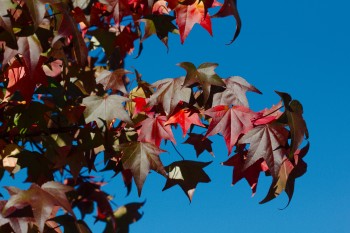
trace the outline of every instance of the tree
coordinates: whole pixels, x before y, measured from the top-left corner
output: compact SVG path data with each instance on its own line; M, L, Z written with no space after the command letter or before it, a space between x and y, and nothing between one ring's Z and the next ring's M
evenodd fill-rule
M272 176L272 183L268 193L261 203L269 202L285 190L291 201L295 179L306 173L306 164L303 160L310 145L304 141L308 136L301 103L286 93L276 92L282 100L270 108L256 112L250 109L246 95L247 91L262 93L240 76L221 78L215 71L216 63L204 63L197 66L190 62L178 63L185 73L183 77L162 79L150 85L136 70L132 72L125 69L124 59L138 46L137 54L141 55L144 41L154 34L168 47L168 33L179 34L183 44L194 24L199 24L211 34L211 18L233 15L237 25L231 43L239 36L241 24L235 0L225 0L222 4L216 1L156 1L134 0L79 1L30 0L22 1L1 0L0 21L1 64L0 147L0 165L1 177L6 171L13 176L22 169L27 169L26 182L32 183L26 191L15 187L5 187L11 197L1 201L0 229L5 232L67 232L90 232L88 224L83 220L86 214L96 214L96 220L106 222L105 232L128 232L128 226L142 216L139 210L145 203L131 203L113 210L111 196L102 189L102 182L89 175L94 171L101 173L111 170L122 177L129 194L134 180L139 196L150 169L165 177L164 191L178 184L191 201L198 183L206 183L211 181L204 168L212 162L191 161L180 154L182 160L175 160L165 167L158 155L165 151L160 147L163 140L173 144L177 141L172 132L173 127L180 126L186 143L194 147L197 157L206 151L212 153L210 137L221 133L230 157L222 164L234 167L232 185L245 178L255 194L259 176L261 172ZM95 158L103 153L105 168L97 171ZM211 17L208 9L219 5L219 11ZM199 128L206 133L197 133Z

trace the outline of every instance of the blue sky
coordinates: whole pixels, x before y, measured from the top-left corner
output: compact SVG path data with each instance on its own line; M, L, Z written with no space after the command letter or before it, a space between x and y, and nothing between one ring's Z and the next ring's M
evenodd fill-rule
M114 181L105 188L117 191L116 201L120 203L148 200L142 209L145 214L141 220L131 226L131 232L154 233L176 233L189 232L193 233L244 232L303 232L307 233L350 232L350 205L348 200L350 193L350 178L349 171L350 155L346 145L350 139L348 119L350 98L347 92L350 82L350 13L350 3L343 1L310 0L298 1L238 1L243 24L241 33L236 42L229 46L224 45L232 38L235 25L232 17L221 19L214 19L213 27L214 37L210 37L204 29L197 25L187 38L184 45L180 45L178 36L170 36L169 43L170 47L169 54L157 38L153 36L145 42L143 54L137 59L129 58L125 67L129 69L135 67L142 73L145 80L152 82L162 78L177 77L185 74L183 70L175 65L179 62L190 61L198 65L203 62L219 62L217 73L221 76L240 75L263 92L263 95L248 94L251 107L256 111L278 102L279 98L273 90L288 92L304 104L304 116L309 127L311 148L305 160L308 164L308 172L297 180L293 199L289 207L284 210L278 210L287 204L287 198L284 194L273 201L263 205L258 204L267 192L271 178L262 176L255 197L251 198L251 191L245 180L232 187L231 182L232 167L222 167L220 163L227 159L227 152L222 138L213 136L215 160L208 153L200 156L201 161L214 161L211 165L205 169L213 181L209 184L199 184L190 205L181 188L174 188L161 192L165 180L157 174L153 173L147 178L140 200L136 196L136 189L130 197L125 198L125 190L119 191L118 181ZM195 160L195 153L190 146L180 144L183 140L177 136L179 149L187 158ZM160 155L165 164L180 159L170 146L162 146L170 152Z

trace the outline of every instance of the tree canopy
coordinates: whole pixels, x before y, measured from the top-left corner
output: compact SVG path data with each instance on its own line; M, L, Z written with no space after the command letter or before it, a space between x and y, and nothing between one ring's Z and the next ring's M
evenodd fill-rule
M210 137L221 134L229 157L222 165L233 166L232 185L245 178L255 194L260 173L272 176L271 186L262 203L272 200L284 191L291 201L293 195L295 179L306 173L306 163L302 160L309 148L307 127L303 117L303 108L300 102L287 93L275 91L282 101L259 111L250 110L246 92L262 93L240 76L221 77L215 70L218 64L208 62L197 65L187 61L177 64L183 71L183 76L163 79L151 84L136 70L125 70L125 58L133 52L142 57L143 42L155 34L167 48L169 34L179 34L182 44L196 23L212 34L211 18L216 17L234 16L236 27L232 29L232 43L240 33L241 21L237 8L236 0L212 1L187 0L181 1L165 0L112 0L100 1L40 0L1 0L0 15L1 74L0 79L0 178L7 172L16 180L16 173L25 168L27 182L31 184L27 191L14 186L5 187L9 195L8 200L0 200L0 232L90 232L89 223L84 221L85 216L91 214L99 221L105 222L104 232L128 232L129 224L141 218L139 210L145 203L131 203L115 209L112 204L112 195L101 188L104 181L91 176L91 171L103 174L109 170L122 177L128 194L132 191L133 181L140 196L145 181L151 169L165 178L163 191L178 185L191 202L198 183L207 183L211 181L204 169L212 163L190 160L181 154L173 156L172 164L164 165L159 155L166 151L162 149L163 141L174 145L179 141L193 146L197 158L203 153L213 154ZM104 169L98 171L96 164L97 155L103 155ZM175 138L172 130L179 125L183 138ZM212 7L218 7L218 11L212 15Z

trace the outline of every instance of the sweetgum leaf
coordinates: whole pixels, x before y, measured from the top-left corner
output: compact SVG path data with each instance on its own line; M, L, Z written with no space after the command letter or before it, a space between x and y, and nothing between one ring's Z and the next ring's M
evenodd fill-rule
M189 128L193 125L197 125L203 127L205 127L200 120L199 116L199 112L193 109L185 108L183 109L181 109L178 111L167 120L165 124L167 125L170 124L179 124L181 128L183 133L183 136L184 138Z
M301 176L305 173L307 168L307 164L303 160L303 158L307 153L309 149L309 142L306 146L301 149L296 151L294 155L294 165L290 160L286 158L283 162L279 172L278 178L274 178L268 193L264 199L259 203L262 204L272 200L278 196L283 191L285 191L289 199L286 208L292 199L293 194L294 190L295 179Z
M64 233L90 233L92 232L89 228L87 224L82 220L77 220L73 217L69 215L65 214L65 215L58 216L50 220L54 221L64 228Z
M134 178L138 191L139 197L141 194L142 188L146 178L148 174L151 169L159 173L164 176L167 176L162 163L159 157L160 153L165 152L153 144L145 142L130 142L117 146L117 149L121 151L122 155L121 159L124 169L130 169Z
M200 162L187 160L178 161L174 162L164 168L168 174L168 178L164 187L163 191L172 187L175 185L179 185L187 196L191 203L193 195L198 183L207 183L211 181L209 177L202 169L207 166L212 162Z
M290 147L291 147L289 155L290 158L293 158L294 153L295 153L303 141L304 137L308 138L308 132L307 127L302 115L303 115L303 108L301 104L298 100L292 100L291 96L289 94L281 92L275 92L279 95L280 95L284 103L285 108L285 112L281 117L281 121L285 120L286 118L287 122L284 122L289 125L291 137L291 143Z
M30 205L32 207L34 218L37 224L40 231L43 232L44 226L46 221L50 216L53 210L54 206L60 206L66 210L74 216L74 214L68 201L65 195L65 192L71 191L72 188L56 182L50 182L43 184L40 188L37 184L32 184L28 190L21 190L17 193L12 195L4 207L2 211L4 216L8 216L17 209L21 209L26 206Z
M151 118L147 118L136 125L136 127L141 126L141 127L138 131L138 141L143 142L148 142L153 144L159 147L162 139L170 140L175 144L175 140L170 126L166 124L166 117L164 116L156 116L158 117Z
M205 63L201 64L197 69L192 62L183 62L178 64L180 67L184 68L187 72L183 85L185 87L187 87L197 83L200 85L203 91L204 98L204 102L205 104L208 100L211 88L212 85L217 86L225 87L225 84L223 80L216 74L214 70L218 65L219 64L213 63Z
M175 17L168 15L162 15L152 14L154 15L150 15L146 16L142 19L140 21L145 23L145 33L141 41L142 42L149 37L154 34L156 34L159 39L163 42L166 47L168 47L168 34L169 32L174 33L179 33L177 28L176 27L172 22L175 18Z
M206 134L206 137L221 133L224 137L228 151L228 154L230 154L238 139L240 135L246 133L253 128L252 119L256 118L258 114L243 106L234 106L231 108L223 105L219 105L205 111L204 114L210 116L212 119Z
M154 87L158 90L149 98L148 106L153 106L157 104L162 104L164 110L168 115L172 113L178 104L178 103L182 101L188 103L190 99L191 95L191 89L186 87L182 87L184 80L184 76L179 78L173 78L175 79L169 78L160 80L152 84L152 87Z
M46 10L45 7L45 1L41 0L26 0L25 2L33 21L34 27L35 28L37 28L40 24L44 18ZM46 2L48 2L47 0Z
M192 4L190 5L185 5L179 4L176 6L174 10L176 14L176 22L179 28L181 43L184 43L185 40L195 24L199 24L205 29L209 32L210 35L212 35L212 28L211 21L210 17L205 8L203 1L197 0Z
M140 213L139 210L145 203L146 202L135 202L133 203L129 203L125 205L120 207L116 210L114 212L114 218L117 225L115 229L111 223L111 221L107 222L106 227L103 232L104 233L116 232L121 233L128 233L129 231L129 225L139 220L140 220L144 213Z
M55 15L55 19L57 20L58 29L58 33L57 34L54 38L52 42L52 44L53 44L63 37L72 37L72 41L74 49L74 54L76 58L76 62L77 62L79 66L84 66L86 63L88 55L88 50L84 41L82 34L79 30L77 26L77 24L72 16L71 16L63 3L59 3L52 5L52 6L55 11L57 11L61 13Z
M252 129L239 140L238 144L250 144L247 155L247 158L244 167L246 169L252 165L261 158L265 160L270 171L273 177L277 178L281 166L285 158L285 147L287 143L288 137L288 130L283 127L283 125L274 123L264 125L260 125Z
M103 85L105 90L111 89L114 92L119 91L125 94L127 93L125 86L125 84L123 78L126 74L128 74L133 73L129 71L124 69L118 69L112 72L106 70L102 71L96 79L96 83L98 83Z
M196 156L199 157L199 155L205 151L205 150L209 152L213 157L214 155L211 144L213 142L204 136L205 135L193 133L189 133L188 136L189 136L184 143L193 145L196 152Z
M241 29L241 21L238 10L237 9L237 0L225 0L224 3L220 9L216 14L212 16L213 18L218 17L224 17L228 16L233 15L236 21L236 28L235 33L233 38L230 42L229 44L233 43L236 39L240 33Z
M98 96L89 96L84 98L82 103L86 106L84 113L85 121L88 122L95 121L100 128L104 125L103 121L106 121L108 128L112 122L115 118L119 119L132 125L132 122L127 112L126 112L122 103L125 102L130 101L128 98L117 95L109 95L104 97Z
M220 105L239 105L247 107L249 107L248 101L246 96L246 92L249 91L255 92L261 94L262 94L259 90L250 84L244 79L238 76L232 76L224 80L223 78L223 80L226 85L226 89L222 92L215 93L213 97L213 106Z
M33 182L38 184L42 184L48 181L54 180L53 175L53 170L51 170L52 165L50 161L45 157L41 154L37 152L32 152L25 150L23 150L23 151L15 156L18 160L17 165L18 163L21 168L27 168L27 175L26 182Z
M234 167L232 177L232 185L234 185L239 181L244 178L246 179L252 190L252 194L253 196L256 192L260 172L269 170L268 169L266 163L263 159L260 159L246 169L244 169L244 166L246 158L247 151L245 151L236 154L228 159L227 161L223 162L223 165L228 166L232 166Z
M10 216L5 217L1 211L0 214L0 232L11 232L13 231L17 233L27 233L28 231L28 223L34 222L33 215L29 217L30 213L27 217L8 217ZM1 200L0 203L0 210L4 210L3 209L5 205L6 205L7 201ZM27 208L24 208L21 210L26 209L27 211Z

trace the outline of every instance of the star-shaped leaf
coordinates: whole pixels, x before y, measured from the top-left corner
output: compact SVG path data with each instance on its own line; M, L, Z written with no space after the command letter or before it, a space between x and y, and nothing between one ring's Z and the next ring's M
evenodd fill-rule
M65 194L67 192L73 190L73 188L64 185L56 182L47 182L40 187L36 184L32 184L28 190L17 190L17 193L12 194L10 198L4 207L2 211L3 215L7 216L14 212L17 209L21 209L26 206L31 205L34 217L34 218L39 228L40 232L43 232L44 226L46 221L50 216L53 210L54 206L59 206L63 208L67 211L72 215L75 216L73 212ZM9 191L12 192L13 190Z
M185 87L187 87L197 83L199 84L203 91L204 99L204 103L206 103L209 97L210 92L212 84L213 85L218 86L225 87L225 84L223 80L216 74L214 70L218 65L219 64L213 63L205 63L201 64L198 68L195 67L193 63L187 62L183 62L178 64L180 67L184 68L187 72L183 85Z
M162 163L159 157L160 153L165 152L153 144L144 142L130 142L116 146L116 149L121 151L122 155L121 159L122 163L124 169L130 169L135 182L137 187L139 196L141 195L142 188L146 178L148 174L151 169L165 176L166 176L166 173Z
M97 121L96 122L100 128L104 125L104 121L106 121L108 128L112 121L116 118L128 123L132 125L132 122L122 103L130 101L128 98L117 95L98 96L89 96L84 98L82 103L87 107L84 111L85 122Z
M210 16L207 12L204 4L203 1L197 0L193 3L194 4L188 5L178 4L175 8L174 10L176 14L176 22L179 28L180 34L181 43L184 43L185 40L195 24L199 24L205 29L209 32L210 35L212 35L212 28Z
M163 191L172 187L175 185L179 185L185 193L191 202L193 195L198 183L207 183L211 181L209 177L202 169L207 166L212 162L201 162L186 160L177 161L165 167L165 169L168 173L168 178L164 187Z
M149 37L154 34L156 34L159 39L163 42L166 47L168 47L168 34L169 32L177 34L179 33L177 28L176 27L172 22L175 18L175 17L169 15L165 15L154 14L146 16L144 18L139 21L146 23L145 24L145 33L141 41L141 42L148 38Z
M181 128L183 133L183 137L185 137L188 130L192 125L197 125L203 127L205 127L205 125L203 125L198 115L199 115L199 112L193 109L185 108L183 109L181 109L178 111L167 120L165 124L167 125L170 124L179 124Z
M258 114L243 106L234 106L231 108L227 107L229 106L219 105L205 111L204 114L209 116L213 119L211 119L209 127L205 136L208 137L220 133L223 135L228 149L228 154L230 154L238 139L240 135L246 133L253 128L252 118L253 120Z
M274 178L278 177L279 170L285 158L285 147L287 143L288 137L288 131L283 125L270 123L265 125L260 125L252 129L239 140L238 144L250 144L247 155L247 158L245 163L244 168L247 168L252 165L261 158L265 160L271 173Z
M211 144L213 142L204 136L205 135L193 133L189 133L188 136L189 136L184 143L193 145L196 152L196 156L199 157L199 155L205 151L205 150L209 152L213 157L214 155Z
M239 105L247 107L249 107L248 101L246 96L246 92L249 91L255 92L261 94L261 92L253 86L250 84L244 79L238 76L233 76L223 80L226 85L226 89L222 92L215 93L213 97L213 106L220 105Z
M262 159L260 159L246 169L244 169L244 163L245 165L247 151L243 151L245 152L235 154L234 156L230 157L227 161L223 162L223 165L228 166L232 166L234 167L232 177L232 185L234 185L239 181L244 178L246 179L252 190L252 195L254 195L256 191L260 172L269 170L266 164L266 162Z
M102 71L98 76L96 79L96 83L102 84L103 85L105 90L111 89L114 92L119 91L125 94L127 93L125 86L125 84L123 78L126 74L128 74L133 73L129 71L124 69L118 69L112 72L111 72L107 70Z
M184 76L179 78L173 78L175 79L169 78L160 80L152 84L152 88L153 87L157 89L155 93L150 97L148 104L149 106L153 106L157 104L162 104L163 108L167 115L171 114L180 101L188 103L190 99L191 95L191 88L182 87L184 80Z
M147 118L136 125L136 127L141 126L141 127L138 131L138 141L151 143L159 147L162 139L163 140L164 139L169 140L175 143L175 141L170 125L166 125L166 116L156 116L158 117L151 118Z

